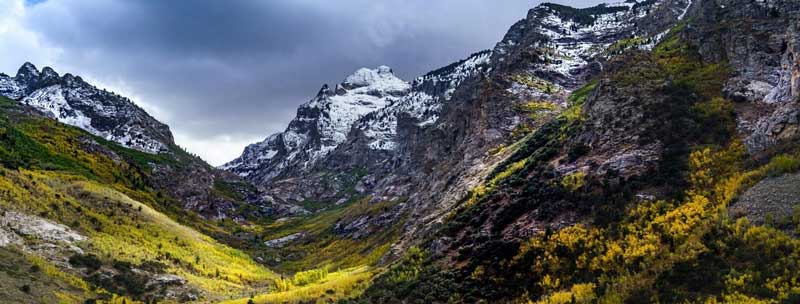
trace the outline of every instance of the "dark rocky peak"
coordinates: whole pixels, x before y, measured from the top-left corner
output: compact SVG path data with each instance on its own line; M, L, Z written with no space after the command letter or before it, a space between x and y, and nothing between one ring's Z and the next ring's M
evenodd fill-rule
M316 96L317 99L324 98L332 94L331 93L331 92L328 84L323 84L323 85L319 91L318 92Z
M29 62L25 62L18 70L16 77L20 79L25 79L38 78L41 74L39 70L38 70L36 66Z
M41 74L42 79L56 79L60 77L58 73L55 70L50 67L46 67L42 69Z
M55 71L50 67L46 67L42 69L39 79L39 84L37 84L41 87L52 85L58 83L61 79L58 73Z
M17 73L14 79L21 85L25 87L33 87L40 81L41 72L36 68L37 67L28 61L19 68Z
M335 94L338 95L344 95L346 93L346 89L340 84L337 84L335 90Z
M74 76L73 74L67 73L62 76L62 81L68 86L73 86L77 84L85 83L82 78L78 76Z

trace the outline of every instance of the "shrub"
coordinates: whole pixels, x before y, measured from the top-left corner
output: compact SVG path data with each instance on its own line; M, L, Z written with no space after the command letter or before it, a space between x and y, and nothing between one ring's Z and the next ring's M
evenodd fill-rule
M785 155L779 155L772 159L768 165L768 175L773 176L777 176L786 173L790 173L797 172L800 168L800 158L795 156Z
M586 174L582 172L577 172L565 176L562 178L561 185L567 190L573 192L578 190L584 186L585 182Z
M85 268L91 272L97 271L102 266L102 262L95 255L91 254L85 255L77 254L70 257L69 260L70 265L80 268Z
M329 271L327 266L326 267L299 272L295 274L293 280L293 284L297 286L302 286L317 282L323 279L328 275Z

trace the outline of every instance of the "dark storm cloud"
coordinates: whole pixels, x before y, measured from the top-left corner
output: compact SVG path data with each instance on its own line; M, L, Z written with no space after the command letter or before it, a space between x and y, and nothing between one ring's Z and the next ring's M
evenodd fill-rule
M293 115L297 106L311 98L322 83L337 82L361 66L391 65L402 78L409 79L480 50L493 47L513 22L524 17L527 9L538 3L524 0L410 0L349 0L339 1L317 0L229 1L209 0L177 1L154 1L51 0L28 7L25 26L39 34L45 43L61 50L56 66L66 71L87 75L111 83L120 81L146 104L158 109L156 116L167 122L191 150L197 143L225 137L236 142L235 152L225 151L225 158L240 153L244 141L264 137L283 128ZM205 155L203 151L193 151L218 164L223 154ZM597 1L555 1L583 7Z

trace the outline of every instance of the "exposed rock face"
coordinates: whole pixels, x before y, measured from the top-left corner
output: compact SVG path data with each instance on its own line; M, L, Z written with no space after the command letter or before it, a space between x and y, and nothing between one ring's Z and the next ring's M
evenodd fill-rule
M271 248L278 248L282 247L286 244L296 240L304 237L306 233L300 232L299 232L287 236L276 239L270 240L264 242L264 245Z
M40 72L33 64L25 63L14 78L0 73L0 94L35 108L64 123L81 128L93 134L127 147L150 153L159 153L168 151L174 144L172 135L168 127L153 118L126 98L104 90L99 89L85 82L82 78L68 74L61 76L47 66Z
M49 261L57 265L64 266L68 265L67 259L74 254L82 254L83 250L78 246L80 242L85 241L87 238L66 226L51 221L43 218L16 212L6 211L0 211L0 243L0 247L12 245L20 246L23 250L34 253L45 258Z
M653 77L638 80L635 84L622 84L614 77L609 76L617 73L646 74L650 71L658 69L657 65L645 56L636 54L617 58L607 64L606 76L601 77L592 95L588 97L582 109L585 119L583 129L569 147L580 146L591 152L573 161L557 165L556 171L562 174L568 174L579 171L596 175L604 175L610 172L626 177L639 175L653 168L661 158L663 147L662 138L653 137L654 130L664 127L658 118L669 103L665 95L660 93L667 83L663 78Z
M687 40L695 43L704 59L714 61L725 60L733 72L724 89L727 98L739 102L740 133L744 136L748 152L754 153L762 151L776 144L798 138L796 110L800 89L800 57L800 22L796 17L800 9L800 3L795 1L775 0L752 1L744 0L718 0L716 1L700 1L694 8L693 16L695 25L687 29Z
M800 103L796 101L792 102L787 102L776 109L772 114L759 119L751 135L747 138L746 142L748 149L752 152L758 152L782 142L788 142L794 140L800 139Z

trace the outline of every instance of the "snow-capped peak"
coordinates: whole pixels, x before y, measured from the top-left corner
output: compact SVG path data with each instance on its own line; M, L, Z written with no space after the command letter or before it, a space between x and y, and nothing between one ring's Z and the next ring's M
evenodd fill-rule
M345 141L355 122L367 115L397 102L411 90L411 84L395 76L391 68L387 66L380 66L374 69L360 68L346 78L332 90L327 84L322 87L314 98L299 107L297 114L285 131L271 136L259 144L248 146L242 156L221 167L260 183L266 182L290 168L302 170L309 168Z
M347 88L366 88L370 90L374 90L386 92L406 91L410 86L408 83L395 76L392 69L388 66L382 65L375 69L363 68L359 69L349 76L343 81L343 85Z

